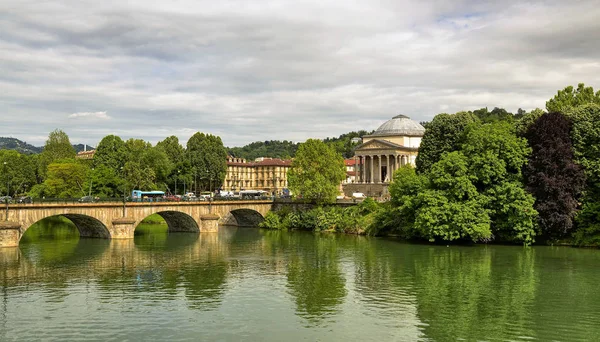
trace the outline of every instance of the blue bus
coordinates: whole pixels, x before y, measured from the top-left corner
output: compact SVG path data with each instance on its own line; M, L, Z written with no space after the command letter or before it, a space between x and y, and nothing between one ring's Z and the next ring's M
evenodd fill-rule
M149 191L133 190L131 196L132 201L137 202L152 202L159 201L164 198L165 194L163 191Z

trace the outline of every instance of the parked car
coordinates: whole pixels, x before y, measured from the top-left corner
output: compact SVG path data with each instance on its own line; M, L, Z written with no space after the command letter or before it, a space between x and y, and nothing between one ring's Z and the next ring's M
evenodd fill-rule
M12 197L10 196L4 196L0 197L0 203L12 202Z
M360 192L356 192L352 194L352 198L355 199L363 199L367 197L363 194L365 193Z
M345 199L345 196L343 195L339 195L335 198L338 200L342 200Z
M22 203L26 204L31 203L33 202L31 197L27 196L24 196L20 197L17 201L17 203Z
M177 202L181 201L181 199L180 195L168 195L163 198L167 201L172 201Z
M83 203L93 203L94 201L94 197L92 196L82 196L78 201L78 202Z

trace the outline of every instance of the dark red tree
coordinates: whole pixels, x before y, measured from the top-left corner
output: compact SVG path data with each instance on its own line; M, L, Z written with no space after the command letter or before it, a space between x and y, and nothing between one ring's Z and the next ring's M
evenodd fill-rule
M535 208L539 214L539 221L542 237L552 240L564 237L572 228L579 197L585 185L585 176L582 168L574 162L574 152L570 136L571 122L567 117L560 113L546 113L538 118L528 129L525 135L532 149L532 153L524 171L526 189L536 197Z

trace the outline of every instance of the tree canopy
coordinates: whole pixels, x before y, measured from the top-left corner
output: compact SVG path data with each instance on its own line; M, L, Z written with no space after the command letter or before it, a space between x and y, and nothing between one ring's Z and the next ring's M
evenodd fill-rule
M532 150L532 156L524 170L525 181L528 191L536 197L535 208L539 214L538 220L542 235L549 239L560 239L573 228L573 221L578 203L578 199L584 187L585 179L582 168L574 162L574 152L570 137L571 123L562 113L548 113L539 117L528 129L525 135Z
M196 175L203 188L207 189L210 187L215 188L220 186L224 180L227 169L227 152L220 137L209 134L197 132L187 141L186 158L189 162L189 167L182 170L178 168L179 173Z
M76 154L74 147L71 144L68 135L63 131L59 129L55 129L54 131L50 132L39 160L40 166L40 175L45 176L48 165L58 160L63 159L74 158Z
M563 90L559 90L553 98L546 102L546 108L548 112L565 112L582 105L593 103L600 105L600 91L594 93L593 87L585 87L585 83L579 83L576 89L572 86L566 86Z
M458 240L483 241L496 240L529 244L534 241L536 212L533 208L534 198L523 189L521 170L530 152L525 139L517 137L514 127L510 122L499 121L487 124L471 125L464 131L464 142L455 151L443 153L439 160L434 162L426 173L419 175L403 167L397 171L390 187L392 202L399 214L414 222L399 222L404 225L399 228L405 235L434 241L439 240L447 241Z
M295 158L288 173L288 182L290 190L296 195L300 195L304 198L321 204L335 201L336 197L339 193L339 187L346 174L343 157L334 151L332 147L328 146L320 140L313 139L309 139L300 145Z
M418 173L423 173L428 171L434 163L438 161L443 154L458 150L462 141L464 132L469 125L480 121L477 116L469 112L460 112L455 114L447 114L445 113L436 115L432 121L427 124L426 130L419 148L419 153L416 159L416 167Z

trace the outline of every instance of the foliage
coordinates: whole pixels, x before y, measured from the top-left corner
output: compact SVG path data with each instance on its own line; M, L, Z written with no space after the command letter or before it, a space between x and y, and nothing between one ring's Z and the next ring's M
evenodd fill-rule
M545 114L544 110L540 109L541 108L536 108L530 112L525 114L517 121L515 123L517 134L520 136L524 136L531 125L540 117Z
M324 143L334 148L335 151L340 154L345 158L352 158L354 155L354 150L361 142L351 142L355 138L360 138L366 135L373 133L373 131L369 132L362 130L359 131L354 131L347 133L343 134L336 138L329 138L323 139Z
M288 173L288 181L289 187L294 194L299 195L306 199L320 204L333 202L339 192L339 185L346 175L344 163L344 159L331 148L321 141L313 139L308 139L305 143L301 144L294 160Z
M43 152L43 148L37 147L15 138L5 137L0 137L0 150L14 150L20 153L25 154L35 154Z
M300 143L296 143L286 140L282 141L276 140L271 140L269 141L260 141L254 142L242 147L238 147L228 148L228 153L233 156L250 160L254 160L260 157L267 157L285 159L290 159L294 157Z
M490 112L487 107L472 111L474 112L472 113L477 116L481 122L486 123L491 123L501 121L512 121L515 117L513 114L507 111L503 108L496 107Z
M562 113L549 113L541 116L530 125L525 135L533 151L528 163L524 170L525 182L528 191L536 197L535 208L539 214L539 225L543 236L549 239L560 239L573 228L573 221L578 203L578 198L583 190L585 183L585 176L581 167L574 162L574 154L570 136L571 123Z
M85 194L84 184L86 179L87 171L87 167L85 164L74 159L63 159L50 164L48 167L47 177L42 186L37 189L36 188L37 196L56 198L72 198L79 197Z
M587 104L571 110L569 116L573 123L571 135L576 162L583 167L586 178L586 187L584 192L582 210L577 214L576 221L578 226L578 230L576 237L576 243L581 244L596 243L600 241L600 197L600 124L600 105L592 104Z
M526 162L530 151L525 140L516 136L515 128L509 121L497 121L489 124L479 125L470 125L462 134L464 143L455 151L442 154L439 161L433 162L426 173L418 175L409 167L399 168L390 187L392 212L396 218L386 218L395 224L403 236L424 239L431 241L441 240L446 241L458 240L487 241L496 237L500 240L520 242L527 244L532 243L535 235L535 220L537 213L533 208L534 198L525 192L522 185L521 169Z
M0 150L0 196L8 194L12 196L25 193L27 189L28 189L36 184L36 171L37 167L34 156L25 155L13 150Z
M389 190L391 197L391 207L388 212L394 211L393 215L386 215L382 212L378 217L378 221L380 229L387 230L394 230L402 233L402 235L407 237L413 235L414 226L416 215L416 210L418 207L417 195L425 189L428 181L425 176L417 174L411 165L405 165L400 168L394 173L393 180L389 186Z
M565 112L582 105L594 103L600 105L600 91L594 93L593 87L585 87L585 83L579 83L577 89L572 86L568 86L558 92L553 98L546 102L546 109L550 112Z
M419 149L419 153L416 159L416 168L418 173L424 173L428 172L432 165L439 160L443 154L458 150L462 142L466 128L470 125L480 120L472 113L466 112L460 112L455 114L439 114L428 124Z
M156 147L161 149L165 152L169 159L172 164L175 164L184 158L185 151L183 147L179 142L179 139L175 136L170 136L157 143Z
M344 208L336 206L319 206L309 210L299 211L293 211L288 206L276 212L270 212L265 216L265 220L260 224L260 228L276 229L298 229L316 231L340 232L344 233L361 234L366 232L374 222L374 215L379 209L379 205L371 199L367 199L356 205Z
M122 180L118 173L115 169L102 165L101 165L89 170L87 180L84 187L91 195L102 197L111 197L113 198L122 196L123 191L122 188Z
M44 178L48 165L58 160L68 158L74 158L76 154L75 150L71 144L68 135L61 130L57 129L50 133L40 157L39 164L39 172Z
M127 154L127 150L124 142L120 137L113 135L108 135L101 140L97 147L94 157L94 166L97 167L101 165L116 170L118 170L125 165Z
M226 173L227 167L226 163L227 157L227 152L223 145L221 138L213 135L197 132L188 140L187 145L186 156L190 163L190 169L177 169L185 174L197 174L200 178L203 188L208 188L214 184L217 186L223 183Z

